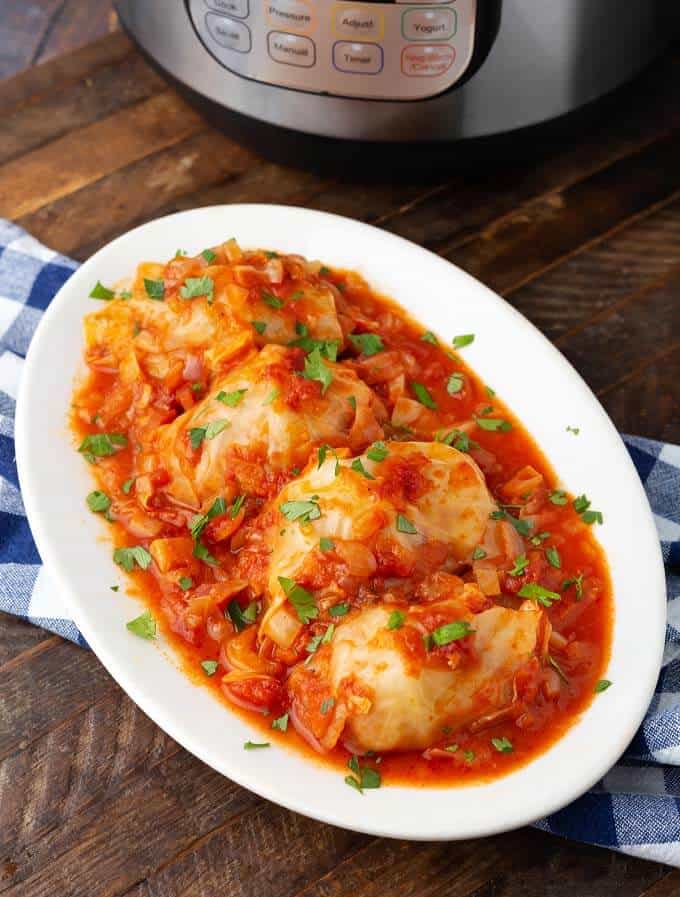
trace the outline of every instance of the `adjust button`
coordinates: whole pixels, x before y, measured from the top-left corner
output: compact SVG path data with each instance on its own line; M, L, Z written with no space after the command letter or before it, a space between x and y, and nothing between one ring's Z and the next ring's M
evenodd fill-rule
M235 16L239 18L246 18L249 13L249 0L206 0L207 5L213 9L222 13Z
M311 39L298 35L273 31L268 34L267 42L269 55L274 61L283 64L301 67L310 67L314 66L316 59L315 45Z
M401 65L403 74L410 77L435 77L445 74L451 67L455 59L455 50L451 45L409 45L402 50Z
M220 46L243 53L250 52L252 44L250 30L245 24L214 13L207 13L206 18L206 24L209 32L214 41Z
M336 4L333 17L334 29L337 36L361 40L365 38L382 39L384 30L384 18L383 13L367 6L340 4Z
M426 41L439 40L448 40L456 33L457 19L455 10L443 8L444 9L408 9L402 15L402 35L408 40L422 40Z
M379 73L383 67L383 50L379 45L371 43L363 43L343 41L337 41L333 47L333 63L336 69L343 72L362 74L366 75Z
M275 28L283 28L287 31L306 33L313 31L316 23L312 7L304 0L265 0L265 13L271 25Z

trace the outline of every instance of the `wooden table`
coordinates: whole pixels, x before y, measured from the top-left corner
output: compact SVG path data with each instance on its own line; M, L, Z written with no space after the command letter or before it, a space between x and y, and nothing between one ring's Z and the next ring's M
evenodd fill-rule
M678 407L680 395L680 52L670 53L627 90L605 104L596 119L559 143L532 142L523 160L419 183L415 179L393 184L350 181L340 172L335 179L283 168L261 159L211 129L154 75L122 35L116 34L0 84L0 214L15 219L44 242L80 260L128 227L169 211L218 202L273 201L335 211L360 218L421 243L482 278L542 329L581 372L621 430L680 442ZM485 840L448 844L417 844L386 841L323 826L265 802L207 768L158 730L119 689L92 654L9 617L0 617L0 891L3 897L102 897L116 894L131 897L346 897L540 897L669 897L680 892L680 874L665 867L572 843L529 829Z

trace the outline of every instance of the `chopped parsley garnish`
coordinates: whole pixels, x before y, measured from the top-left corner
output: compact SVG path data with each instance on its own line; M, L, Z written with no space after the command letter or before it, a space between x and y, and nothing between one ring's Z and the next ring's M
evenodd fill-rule
M270 748L270 743L257 743L250 741L246 741L244 744L244 750L252 750L266 748Z
M119 590L119 586L117 585L113 585L115 586L111 586L110 589L115 592L118 592Z
M326 552L331 551L335 549L335 543L330 539L326 537L321 537L319 543L319 547L322 552Z
M120 294L120 299L128 300L132 298L132 292L128 290L123 290ZM136 336L139 331L139 322L135 322L136 331L134 335Z
M284 305L283 301L273 294L265 290L261 290L261 298L264 303L271 307L275 309L281 309Z
M432 332L428 330L423 333L420 338L423 341L433 345L438 345L438 341L436 337Z
M404 624L406 617L402 611L399 610L395 610L391 612L387 622L387 630L396 630L401 628Z
M226 512L226 503L222 497L218 497L214 501L209 510L204 514L194 516L188 525L193 539L196 540L199 538L208 522L214 518Z
M320 711L322 715L326 715L330 709L332 709L335 703L335 699L332 697L327 699L326 699L321 703L320 707Z
M242 631L248 626L255 622L260 609L258 603L254 601L250 602L244 610L240 604L234 597L229 603L226 610L226 615L231 621L238 632Z
M305 358L304 371L302 376L310 380L318 381L321 385L321 390L323 396L333 380L333 375L331 371L324 362L319 348L317 347L310 352Z
M439 432L435 434L435 441L440 442L449 446L453 446L458 451L467 453L472 448L477 448L480 446L475 441L470 439L466 432L455 429L445 434Z
M433 644L438 647L442 647L468 636L475 632L467 621L455 621L443 625L434 630L430 635Z
M302 290L297 290L290 294L289 299L292 301L296 301L303 297L304 295L304 291Z
M261 335L263 334L266 328L266 322L255 320L254 319L251 323L256 332Z
M529 566L529 561L526 554L522 554L515 558L515 559L513 568L508 573L513 576L518 576L522 575Z
M581 429L577 427L567 426L566 429L567 432L571 432L574 435L579 435Z
M487 396L487 397L492 398L497 394L495 392L489 385L485 386L485 392Z
M159 301L164 299L165 291L165 285L162 279L155 280L153 279L144 278L144 285L148 298Z
M265 250L264 254L265 254L266 258L271 260L279 257L278 253L274 251L269 251Z
M243 493L236 498L229 509L229 515L231 519L235 519L238 515L246 499L246 495Z
M546 608L550 608L555 601L559 601L561 597L558 593L551 591L536 583L525 583L517 593L519 597L526 598L535 601Z
M550 492L549 497L550 502L558 506L563 506L567 504L568 500L566 492L563 490L554 490Z
M507 737L503 737L499 738L492 738L491 742L493 746L498 752L503 753L511 753L514 749L512 744Z
M149 610L145 611L142 615L126 623L126 628L131 632L141 638L148 640L153 639L156 635L157 629L156 622Z
M462 334L454 337L452 341L454 348L459 349L464 347L472 343L475 338L474 334Z
M302 524L308 523L313 520L317 519L321 516L321 512L318 503L315 499L306 500L288 501L278 507L281 512L289 521L298 521Z
M187 278L184 285L180 289L180 295L182 299L190 299L203 296L207 297L208 302L211 303L213 299L214 283L213 279L208 276L203 276L198 278Z
M412 382L411 387L418 401L426 407L432 410L437 410L438 406L427 388L422 384L418 382Z
M328 612L330 616L337 617L344 616L348 613L350 609L350 605L347 603L341 603L331 607Z
M214 675L217 669L218 665L218 661L214 660L205 660L201 662L201 666L206 675L210 677Z
M221 391L217 394L216 399L229 407L235 407L240 404L248 390L245 388L244 388L229 392Z
M501 509L491 513L491 519L506 520L510 523L519 534L525 537L529 535L533 524L531 521L517 518Z
M115 433L98 433L85 436L78 449L90 463L95 463L96 457L107 457L116 453L119 448L126 447L128 443L127 439L123 434Z
M89 297L92 298L99 299L107 301L112 300L115 296L115 292L112 290L107 288L98 281L97 282L90 292Z
M263 404L265 406L272 404L275 400L279 396L280 392L278 388L274 388L269 394L264 401Z
M203 391L205 387L201 382L193 382L190 387L191 391L195 394L197 394Z
M386 445L383 441L377 441L372 444L367 451L366 454L369 459L375 462L381 462L389 455L389 451Z
M603 514L599 511L590 510L586 510L580 515L582 520L585 524L590 525L595 524L593 523L603 524Z
M396 527L398 532L414 535L418 533L417 528L404 516L400 514L397 514L396 519Z
M600 679L594 687L594 693L600 693L608 689L613 683L609 680L605 679Z
M206 435L206 428L202 427L196 427L188 430L191 448L194 450L198 449L204 440Z
M193 552L194 557L211 566L217 566L219 561L211 554L206 546L199 540L197 540L194 545Z
M104 513L108 511L111 505L111 500L107 494L102 491L96 490L88 494L86 501L90 510L95 513Z
M128 494L130 493L135 482L135 478L130 478L123 483L121 487L123 493Z
M336 362L339 348L339 340L321 340L313 339L306 334L288 343L292 347L301 348L304 352L308 354L318 349L321 355L331 361Z
M561 560L559 552L557 548L553 546L548 546L545 550L545 555L547 560L550 565L556 569L561 569Z
M584 494L574 499L573 504L574 509L576 513L580 514L587 510L590 507L591 503Z
M293 580L286 577L279 576L278 580L288 599L294 608L300 621L305 625L317 617L319 612L313 595Z
M326 266L321 266L319 270L319 274L325 276L331 274L331 269Z
M463 375L455 371L449 378L447 382L446 388L449 395L455 395L463 389L464 383Z
M512 429L512 424L507 420L499 418L475 417L475 421L478 427L486 431L501 432L506 432Z
M215 420L208 423L205 428L205 438L211 440L221 433L225 429L231 426L230 421L223 419Z
M583 574L579 574L578 576L565 579L562 584L561 589L564 591L571 586L575 586L575 592L576 600L581 600L583 593Z
M178 583L179 587L184 591L189 590L193 585L193 579L187 576L183 576L179 578Z
M327 453L330 447L326 444L322 444L318 449L317 454L318 462L317 469L321 468L327 456Z
M454 743L446 746L442 749L450 753L454 753L458 751L459 747L459 745Z
M351 395L350 395L347 400L350 405L355 412L356 410L357 404L355 396Z
M319 634L312 637L306 646L306 651L311 655L317 651L319 647L330 643L333 637L335 629L335 624L331 623L322 634Z
M354 775L349 775L345 777L345 783L362 794L364 789L372 789L381 787L381 777L377 770L367 767L360 766L358 759L355 754L348 762L348 766Z
M147 570L152 560L150 553L142 546L129 547L119 548L114 551L113 558L114 562L120 566L128 572L132 572L135 565L144 570Z
M290 714L286 713L281 716L277 718L272 721L271 728L275 730L278 730L284 733L287 731L289 719L289 715Z
M531 544L537 547L540 547L541 543L550 537L551 533L546 531L537 534L530 539Z
M368 479L375 479L375 477L365 469L360 458L357 458L352 461L351 465L351 469Z
M472 554L472 560L479 560L487 557L487 553L484 549L479 546L477 546L474 550Z
M201 253L202 257L210 264L216 260L217 256L213 251L209 249L204 249Z
M474 761L475 757L476 756L474 751L470 750L463 751L463 755L467 763L471 763Z
M349 334L349 339L355 348L362 354L368 357L375 355L384 350L384 345L381 339L377 334L366 333L360 334Z

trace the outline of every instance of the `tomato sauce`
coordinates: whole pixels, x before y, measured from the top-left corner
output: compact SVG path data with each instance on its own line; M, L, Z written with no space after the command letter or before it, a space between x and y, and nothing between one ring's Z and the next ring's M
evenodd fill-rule
M527 763L559 739L589 704L609 658L614 603L605 556L593 534L599 518L587 503L561 490L548 460L502 400L464 363L464 347L457 352L426 330L390 300L373 292L355 273L339 270L298 268L295 256L282 282L271 284L271 296L284 297L281 315L286 315L293 289L322 281L332 286L343 332L380 334L381 351L366 356L349 342L339 355L375 393L391 415L385 430L385 440L444 440L471 455L481 469L502 516L529 520L533 526L521 538L523 562L497 567L501 591L492 601L517 609L523 585L534 583L560 597L542 609L553 627L552 639L540 671L531 667L514 682L522 711L481 727L445 732L433 750L390 753L360 761L379 771L383 782L422 786L449 786L491 779ZM244 613L253 599L248 590L232 592L234 575L254 582L265 576L266 554L239 560L239 529L256 529L270 499L299 472L290 468L252 490L236 513L220 513L204 527L201 539L218 567L203 562L190 552L184 562L186 590L161 570L155 555L146 568L128 572L130 588L150 610L160 630L173 645L187 675L261 730L261 741L281 744L345 771L351 753L339 744L325 753L315 752L289 721L286 732L272 729L272 721L290 708L284 687L288 670L284 654L275 650L266 659L268 675L225 690L223 678L229 667L224 647L238 630L227 610L234 598ZM136 517L141 405L148 427L159 428L173 421L210 391L212 376L202 359L164 366L163 377L154 377L145 361L136 380L123 377L122 367L88 348L88 374L76 387L70 423L100 490L111 501L108 510L113 547L140 546L148 550L155 539L184 539L191 548L190 525L195 512L155 497L169 476L162 468L148 473L151 496L144 508L142 530ZM185 257L147 271L165 284L165 301L172 306L186 277L221 276L229 282L230 253L216 247L211 260ZM418 474L393 471L381 488L392 494L418 494ZM83 440L104 434L123 434L126 442L101 455L88 453ZM295 375L301 391L287 389L286 398L292 408L321 385ZM253 252L240 259L264 274L275 253ZM462 580L474 582L474 564L460 569ZM405 423L395 423L395 404L402 403ZM263 282L251 270L246 291ZM218 668L209 676L200 665L213 660ZM415 381L426 389L425 402L413 391ZM203 619L202 589L212 602ZM398 386L405 369L418 374ZM326 580L336 575L329 558ZM304 637L322 631L312 623ZM139 275L133 290L136 299L141 288ZM187 447L188 463L195 463L194 453ZM213 600L216 583L223 599ZM103 590L100 600L116 600ZM144 525L153 525L154 532L144 533ZM315 573L322 582L323 566ZM304 364L303 350L296 366Z

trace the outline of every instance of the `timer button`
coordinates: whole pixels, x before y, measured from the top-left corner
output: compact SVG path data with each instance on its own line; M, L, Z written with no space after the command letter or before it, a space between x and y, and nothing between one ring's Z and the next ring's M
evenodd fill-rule
M246 18L249 13L249 0L206 0L207 5L214 10L231 16L235 16L239 18Z
M342 72L368 75L377 74L383 69L383 49L378 44L343 41L337 41L333 47L333 63L336 69Z
M269 55L275 61L282 64L300 67L313 67L316 60L316 53L315 44L310 38L294 34L273 31L268 33L267 42Z
M336 4L333 18L335 34L340 37L362 40L364 38L372 38L381 39L384 31L384 18L383 13L372 8L358 5Z
M209 32L215 43L222 47L243 53L250 52L252 44L250 29L243 23L215 13L207 13L206 18L206 24Z
M268 20L273 28L281 28L288 32L296 32L307 33L313 31L316 25L314 12L311 6L304 0L265 0L265 12Z
M425 41L448 40L456 33L457 23L456 11L449 9L408 9L402 15L402 35L408 40L421 40Z
M448 45L419 45L412 45L402 48L401 65L403 74L409 77L435 77L443 75L451 68L455 59L455 49Z

